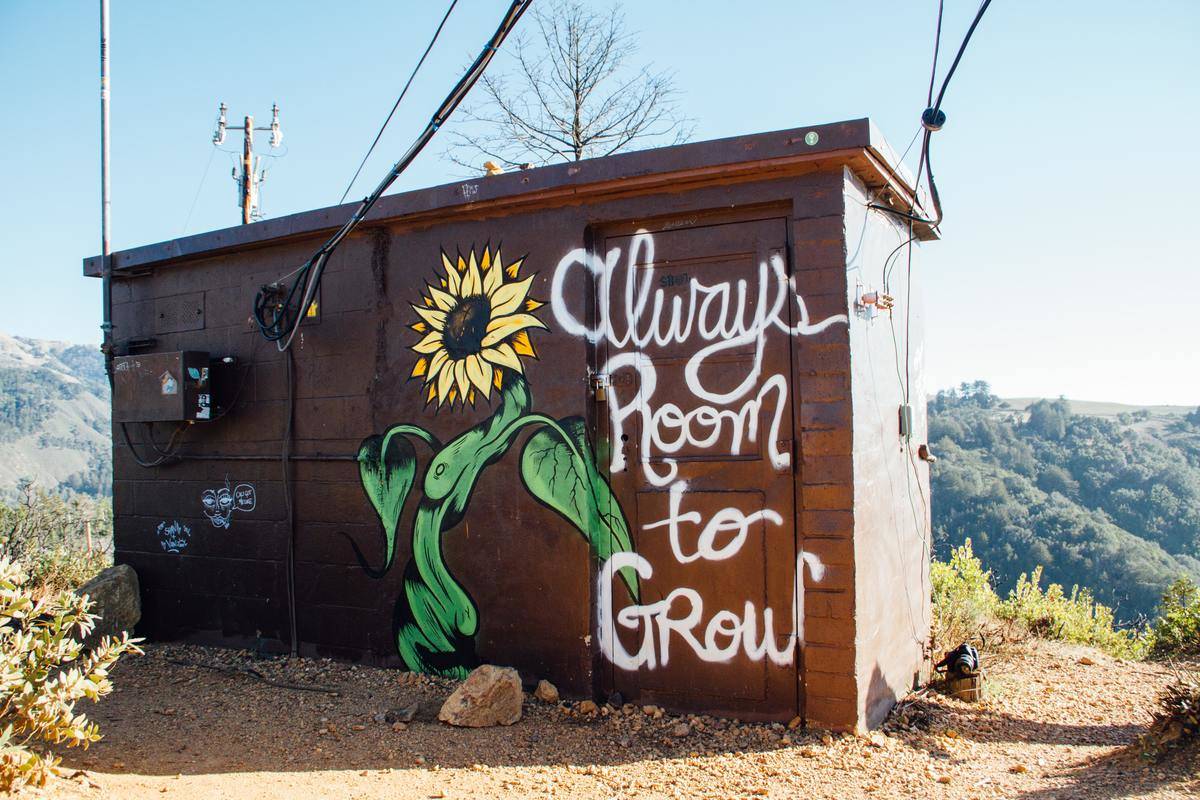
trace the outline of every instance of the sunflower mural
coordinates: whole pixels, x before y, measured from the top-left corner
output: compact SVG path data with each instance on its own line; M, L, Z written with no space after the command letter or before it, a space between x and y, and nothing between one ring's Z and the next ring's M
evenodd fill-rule
M452 258L443 250L439 274L412 307L416 317L410 328L421 338L410 346L417 358L409 376L420 383L425 405L441 412L478 416L481 403L491 413L444 444L420 426L402 422L364 440L357 453L362 487L383 526L384 563L373 568L355 543L351 543L362 566L372 577L382 577L393 565L401 516L415 486L419 494L411 532L411 557L404 568L403 591L396 604L395 632L398 651L409 669L463 678L478 662L474 645L479 612L470 596L449 571L442 554L443 537L453 534L466 513L482 470L499 463L522 435L527 434L518 461L521 482L534 498L555 512L588 542L593 556L602 562L616 552L633 550L626 519L597 465L582 416L555 418L535 412L523 362L538 358L530 335L549 330L535 312L544 304L529 295L535 275L521 276L524 257L505 264L499 247ZM628 567L619 574L627 590L636 601L639 591L636 575ZM418 485L418 448L429 454Z

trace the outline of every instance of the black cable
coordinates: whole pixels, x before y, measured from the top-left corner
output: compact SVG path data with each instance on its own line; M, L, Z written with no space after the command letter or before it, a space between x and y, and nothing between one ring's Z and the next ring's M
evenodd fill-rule
M160 454L158 458L152 461L143 460L138 454L133 445L129 435L127 423L121 422L120 427L123 437L131 456L140 467L147 468L154 468L173 460L178 460L178 455L171 449L176 446L176 441L187 426L183 425L179 426L169 440L165 450L160 449L153 439L153 433L151 425L147 423L148 439L153 449Z
M302 266L282 302L278 302L278 286L264 287L255 296L254 317L263 336L276 344L281 351L289 348L318 289L328 259L344 238L358 226L383 193L415 159L470 91L532 0L514 0L492 37L484 47L474 62L447 96L424 130L371 194L363 200L347 222ZM299 291L299 304L293 304Z
M913 199L908 212L903 212L881 204L871 204L870 207L912 222L936 228L943 219L941 203L930 161L930 141L932 132L939 130L945 117L940 110L946 91L972 37L992 0L983 0L962 42L934 100L922 115L925 131L913 194ZM917 195L915 186L919 184L922 173L928 176L931 198L934 214L932 218L921 217L912 213L915 208ZM940 36L943 6L939 1L939 9L934 59L934 71L936 72L937 54L940 48ZM931 89L934 82L931 75Z
M457 0L451 0L450 4L428 45L413 70L367 152L364 156L341 198L339 204L344 202L370 156L379 142L384 132L430 52L434 46L444 26L455 7Z
M944 0L939 0L937 20L935 37L935 41L929 85L927 95L927 107L931 107L932 105L937 66L940 49L940 44L944 7Z
M284 355L286 387L287 393L285 431L283 436L281 457L282 475L282 483L288 530L286 577L287 589L291 655L298 656L298 630L296 610L295 573L295 543L296 535L295 516L290 485L291 459L290 451L292 442L295 398L292 353L289 348Z
M961 60L967 46L973 34L992 0L983 0L963 40L939 91L935 102L932 106L935 113L940 110L942 101L948 86Z

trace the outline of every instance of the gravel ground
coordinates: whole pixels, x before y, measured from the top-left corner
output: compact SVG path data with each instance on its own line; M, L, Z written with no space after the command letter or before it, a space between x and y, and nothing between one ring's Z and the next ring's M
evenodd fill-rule
M971 706L928 691L906 699L881 730L862 737L698 717L676 717L640 708L586 710L577 703L544 704L528 696L523 720L511 727L471 730L449 728L433 718L453 684L422 676L307 659L258 660L243 652L160 644L115 669L116 693L89 710L107 736L86 752L71 751L64 762L69 776L31 794L38 797L129 798L419 798L562 797L566 798L689 797L847 798L852 797L1026 798L1197 797L1200 793L1200 748L1178 749L1155 765L1140 759L1137 737L1145 731L1156 695L1169 678L1161 666L1117 661L1089 649L1039 642L1009 651L990 664L986 702ZM276 682L336 689L336 695L265 684L245 671L247 667Z

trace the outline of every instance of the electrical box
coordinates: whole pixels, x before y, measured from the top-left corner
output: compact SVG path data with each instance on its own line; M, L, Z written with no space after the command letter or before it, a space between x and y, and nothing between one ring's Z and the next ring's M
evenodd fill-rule
M213 387L209 353L200 351L173 352L143 354L115 357L113 365L113 422L197 421L211 419L214 412Z

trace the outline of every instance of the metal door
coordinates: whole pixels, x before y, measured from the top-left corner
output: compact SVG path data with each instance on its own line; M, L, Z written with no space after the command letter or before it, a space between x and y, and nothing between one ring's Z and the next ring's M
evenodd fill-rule
M632 702L755 718L788 719L797 712L797 701L793 439L789 331L794 301L788 286L787 229L784 219L765 219L651 232L606 231L596 237L597 290L597 428L607 432L611 484L628 523L635 553L619 555L600 573L597 586L597 626L610 686ZM638 599L627 590L625 577L637 572Z

